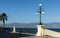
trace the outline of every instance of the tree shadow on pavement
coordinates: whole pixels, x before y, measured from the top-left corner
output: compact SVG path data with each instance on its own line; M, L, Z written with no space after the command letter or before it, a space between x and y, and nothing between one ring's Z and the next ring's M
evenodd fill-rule
M32 36L30 35L23 34L17 33L12 33L4 32L0 32L0 38L14 38L23 37Z

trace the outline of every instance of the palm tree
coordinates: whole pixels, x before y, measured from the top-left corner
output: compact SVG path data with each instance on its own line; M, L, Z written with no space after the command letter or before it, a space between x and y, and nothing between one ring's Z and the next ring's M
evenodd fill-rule
M7 20L7 15L4 13L3 12L0 16L0 19L3 23L2 28L5 28L5 20Z

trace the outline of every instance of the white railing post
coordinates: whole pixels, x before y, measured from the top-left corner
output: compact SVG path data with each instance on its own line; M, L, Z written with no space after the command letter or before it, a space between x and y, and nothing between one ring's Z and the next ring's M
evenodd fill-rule
M16 32L16 27L14 25L13 30L13 32Z

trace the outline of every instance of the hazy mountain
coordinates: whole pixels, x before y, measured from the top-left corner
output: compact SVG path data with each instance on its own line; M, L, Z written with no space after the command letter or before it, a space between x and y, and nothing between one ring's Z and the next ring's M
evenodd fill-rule
M46 28L60 28L60 23L56 22L52 22L54 23L50 23L44 24L45 29Z
M14 27L14 26L18 28L37 28L37 23L27 23L29 24L25 23L11 23L4 25L7 27ZM44 24L44 28L60 28L60 23L55 22L53 23L46 23ZM0 24L0 28L2 25L3 24Z
M18 28L36 28L37 23L27 23L29 24L25 23L11 23L4 25L7 27L14 27L14 26Z

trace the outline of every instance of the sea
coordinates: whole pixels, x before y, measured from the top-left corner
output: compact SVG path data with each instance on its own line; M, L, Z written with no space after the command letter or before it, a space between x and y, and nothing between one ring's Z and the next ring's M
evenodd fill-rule
M37 33L37 28L16 28L16 32L24 33L28 33L35 34ZM52 31L60 32L60 29L56 28L43 28L45 29L54 30ZM12 32L13 30L13 28L5 28L5 30L9 31L7 32ZM0 28L0 32L2 30L1 26Z

